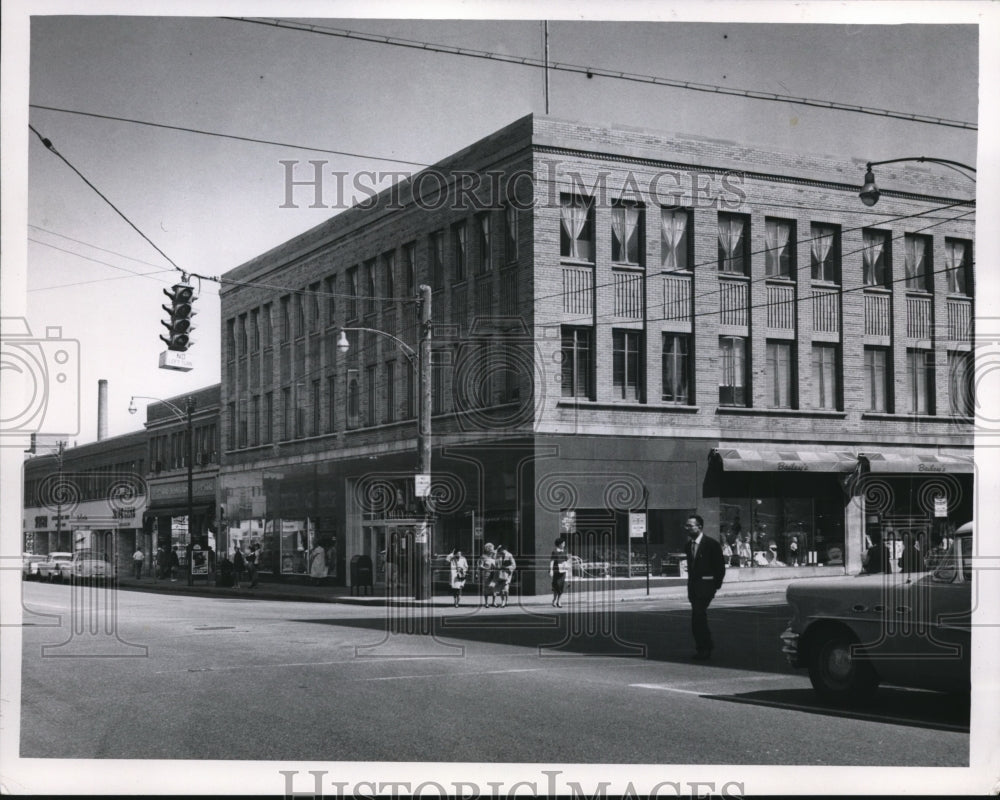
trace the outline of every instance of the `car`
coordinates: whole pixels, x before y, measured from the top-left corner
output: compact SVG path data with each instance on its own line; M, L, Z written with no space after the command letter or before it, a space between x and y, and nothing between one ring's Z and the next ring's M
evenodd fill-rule
M105 579L112 575L112 566L101 557L90 554L77 553L73 558L71 575L74 580Z
M793 582L787 587L786 598L793 614L787 629L781 634L782 650L792 667L807 669L813 689L823 701L849 706L870 699L880 684L958 693L970 692L971 592L973 576L973 526L968 522L956 531L949 548L931 572L861 575L854 578L815 579Z
M36 554L24 553L22 556L22 578L28 580L33 579L37 579L39 576L38 570L39 564L47 559L47 555L41 554Z
M69 577L72 569L73 553L69 552L53 552L48 554L46 560L38 564L38 575L40 579L46 579L50 581L57 580L61 581Z

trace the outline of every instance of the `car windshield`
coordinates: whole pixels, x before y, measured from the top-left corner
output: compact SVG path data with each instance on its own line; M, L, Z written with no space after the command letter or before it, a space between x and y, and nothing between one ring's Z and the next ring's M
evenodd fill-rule
M951 583L957 580L959 565L958 556L960 552L962 560L962 580L971 581L972 536L961 536L954 542L949 550L942 557L933 573L934 582Z
M960 539L960 547L961 551L963 579L966 581L972 581L972 537L968 536Z

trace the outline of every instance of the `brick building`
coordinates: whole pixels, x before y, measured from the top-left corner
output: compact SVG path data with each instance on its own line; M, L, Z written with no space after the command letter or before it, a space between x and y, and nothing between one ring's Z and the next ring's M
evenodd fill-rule
M770 152L740 144L528 116L224 275L221 292L223 336L221 501L226 509L228 543L256 538L264 544L264 568L278 574L306 573L314 555L327 576L342 583L352 555L372 556L378 583L404 573L419 518L414 496L417 371L407 352L418 344L416 286L433 287L433 477L437 499L431 550L479 552L483 542L503 543L522 560L522 591L542 591L553 538L565 531L584 574L666 575L683 543L683 518L695 509L734 552L730 581L783 576L857 572L869 538L914 533L928 550L972 514L973 479L970 362L974 294L971 185L915 166L879 170L882 201L869 209L857 198L864 162L852 158ZM647 541L630 537L629 512L645 512ZM342 326L351 345L344 355L335 346Z

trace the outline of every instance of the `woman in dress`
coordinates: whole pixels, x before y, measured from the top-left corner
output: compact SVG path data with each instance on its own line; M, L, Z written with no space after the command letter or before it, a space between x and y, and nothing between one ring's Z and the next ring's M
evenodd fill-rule
M500 607L506 607L508 599L510 586L514 572L516 568L516 563L511 553L502 545L498 545L496 553L496 563L497 585L500 597Z
M566 540L563 536L555 539L555 546L550 559L550 573L553 596L552 605L556 607L561 607L561 598L564 592L566 580L570 570L569 557L566 548Z
M484 607L490 607L490 599L495 607L496 603L497 582L495 552L494 546L490 543L485 543L483 551L477 563L479 582L483 596Z
M326 577L327 573L326 552L321 543L317 542L314 548L310 551L309 570L310 577L314 581Z
M460 605L462 589L463 589L467 578L468 564L461 551L456 547L446 558L450 565L450 585L454 600L455 608Z

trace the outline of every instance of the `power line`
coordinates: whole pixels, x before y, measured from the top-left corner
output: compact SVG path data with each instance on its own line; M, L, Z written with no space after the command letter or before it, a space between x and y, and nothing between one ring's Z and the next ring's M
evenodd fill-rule
M178 271L184 274L183 270L171 259L120 210L66 158L58 151L50 140L43 136L29 123L29 128L38 138L46 148L66 164L81 180L109 205L117 214Z
M422 163L381 156L376 156L311 146L294 144L270 140L174 125L76 110L30 103L30 108L89 117L150 127L196 134L251 143L262 144L365 159L404 164L414 166L425 167L430 165Z
M159 265L115 251L101 247L91 243L36 225L29 223L28 227L78 244L132 261L152 267L159 267ZM31 240L44 245L45 243L35 240ZM114 266L109 264L108 266Z
M979 130L976 123L913 113L804 97L798 97L767 92L748 90L587 66L555 62L524 56L517 56L367 33L272 18L221 17L228 20L343 38L366 42L501 62L541 69L549 69L586 75L589 79L595 76L721 95L735 96L747 99L803 105L813 107L944 126L974 131Z
M135 272L111 263L69 250L29 237L27 241L43 246L86 260L128 273L128 275L93 280L56 286L36 288L28 291L40 291L68 286L73 286L109 280L116 280L131 277L148 277L166 272L173 272L173 269L160 269L155 272L143 273Z

